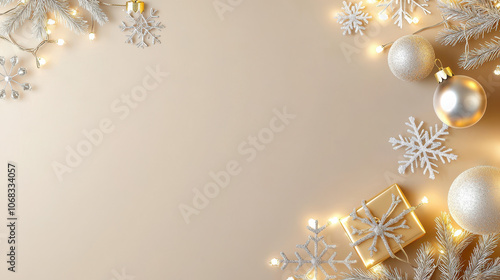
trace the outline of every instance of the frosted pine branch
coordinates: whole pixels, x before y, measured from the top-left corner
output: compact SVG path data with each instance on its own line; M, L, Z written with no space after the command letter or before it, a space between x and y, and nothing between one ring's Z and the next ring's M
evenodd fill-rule
M491 259L489 257L493 254L496 247L500 239L500 235L486 235L480 237L478 243L474 249L473 253L470 259L469 264L463 276L463 280L471 280L480 279L479 277L483 272L484 269L488 264Z
M500 57L500 37L495 36L491 41L484 44L480 44L480 47L472 50L466 55L465 53L460 56L459 62L459 66L467 70L479 68L483 64L490 61L494 60Z
M415 261L418 267L414 268L415 273L414 280L430 280L436 269L434 256L433 251L431 244L427 242L421 245L417 252L417 257Z
M96 0L79 0L79 5L90 13L92 19L96 20L100 25L103 25L109 21L108 17L107 16L102 10L100 7L100 2Z
M457 2L451 2L447 3L439 2L439 7L444 17L451 21L455 21L460 24L443 29L438 35L438 41L444 45L455 45L466 40L473 39L478 39L488 33L498 28L500 21L500 12L490 1L466 0L462 0Z
M458 0L447 2L439 2L439 8L444 18L450 21L456 22L456 24L445 28L439 32L437 39L441 44L454 46L455 45L472 39L477 40L484 37L487 33L499 30L500 22L500 11L491 0ZM467 69L474 69L479 67L485 63L496 59L500 57L500 37L495 37L494 39L485 43L474 49L467 54L462 54L459 60L460 67Z
M9 4L15 1L13 0L0 0L0 5L3 5L4 6Z
M47 39L47 14L53 14L55 18L75 33L79 34L87 31L87 23L81 16L73 16L70 9L68 0L29 0L25 3L20 3L9 13L5 15L6 19L0 24L0 32L3 34L13 33L28 20L31 19L33 36L39 39ZM90 14L91 18L102 25L110 20L102 10L100 6L100 2L96 0L78 0L79 5ZM9 0L0 0L0 4L5 5L14 1Z
M459 278L460 272L463 266L460 259L462 252L472 241L473 237L470 233L466 232L463 233L458 236L454 236L454 233L449 214L443 213L440 217L436 218L437 239L441 247L442 253L438 263L438 267L441 273L441 280L458 280Z

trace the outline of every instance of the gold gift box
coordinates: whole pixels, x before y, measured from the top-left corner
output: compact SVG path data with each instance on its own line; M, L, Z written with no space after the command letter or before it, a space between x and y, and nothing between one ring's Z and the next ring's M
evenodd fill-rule
M400 213L407 209L412 207L397 184L394 184L367 202L366 205L374 217L381 218L388 210L392 202L392 194L400 197L402 202L397 205L387 220L395 217ZM413 242L425 234L425 230L413 210L405 216L403 220L399 221L396 225L400 224L405 220L410 229L397 229L391 233L398 235L402 235L403 244L399 244L390 238L387 238L389 246L395 255L401 248ZM379 237L376 246L378 251L373 253L371 257L369 249L374 239L369 239L355 247L356 251L367 269L378 264L389 258L390 255L382 241ZM352 226L359 230L371 228L370 226L358 220L354 220L349 216L340 220L342 226L351 242L354 243L365 236L367 233L359 235L352 234ZM356 210L357 215L361 218L367 218L364 209L361 207Z

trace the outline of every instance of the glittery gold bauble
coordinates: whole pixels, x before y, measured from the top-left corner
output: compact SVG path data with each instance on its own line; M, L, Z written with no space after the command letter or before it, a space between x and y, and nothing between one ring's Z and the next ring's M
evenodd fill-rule
M423 79L430 74L434 66L435 54L432 46L424 37L416 35L408 35L400 38L394 42L390 48L388 55L388 61L389 67L393 74L398 78L405 81L415 81Z
M489 166L478 166L465 171L456 178L451 187L448 196L448 204L450 213L456 222L463 228L475 234L487 234L500 233L500 169Z
M454 76L451 72L440 77L437 75L447 69L441 69L436 76L440 82L434 94L434 108L436 113L440 120L449 126L456 128L464 128L469 127L477 123L483 116L486 110L487 102L487 96L482 86L475 80L467 76L458 75Z

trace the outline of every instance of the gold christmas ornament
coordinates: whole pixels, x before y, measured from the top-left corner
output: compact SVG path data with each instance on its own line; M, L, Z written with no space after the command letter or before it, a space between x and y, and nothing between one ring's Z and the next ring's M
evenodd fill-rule
M435 54L432 46L424 37L417 35L407 35L400 38L393 43L388 54L388 64L391 71L397 78L406 81L417 81L426 78L431 72L434 66Z
M126 2L126 7L127 13L133 13L131 12L138 13L136 12L143 13L145 4L144 3L143 1L133 0L131 1Z
M470 77L461 75L455 75L449 67L443 68L439 60L435 60L439 63L439 71L434 75L439 83L435 91L433 103L435 112L441 121L451 127L458 128L464 128L469 127L477 123L483 116L486 110L487 102L486 94L480 83Z
M467 170L458 176L454 181L449 191L448 198L448 205L450 213L456 222L463 228L475 234L489 234L500 233L500 169L489 166L479 166Z

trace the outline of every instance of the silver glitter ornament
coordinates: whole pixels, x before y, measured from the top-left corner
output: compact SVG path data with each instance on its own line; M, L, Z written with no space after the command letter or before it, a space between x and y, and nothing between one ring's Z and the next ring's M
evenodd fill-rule
M448 198L448 205L450 213L456 222L463 228L475 234L489 234L500 233L500 169L489 166L479 166L467 170L458 176L453 183L449 191Z
M398 78L405 81L415 81L423 79L430 74L434 66L435 54L432 46L424 37L416 35L406 35L395 41L390 48L388 55L388 61L389 67L393 74Z
M439 83L434 95L434 99L433 103L435 112L441 121L449 126L456 128L464 128L469 127L477 123L483 116L486 110L487 102L487 96L481 84L475 80L467 76L459 75L455 76L449 67L444 68L440 67L440 71L435 76Z

